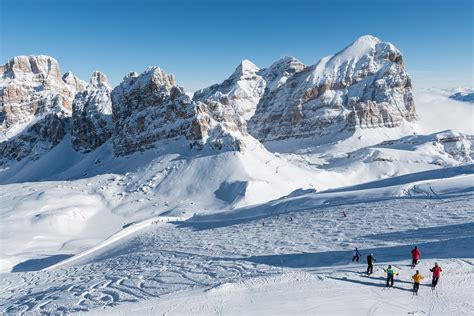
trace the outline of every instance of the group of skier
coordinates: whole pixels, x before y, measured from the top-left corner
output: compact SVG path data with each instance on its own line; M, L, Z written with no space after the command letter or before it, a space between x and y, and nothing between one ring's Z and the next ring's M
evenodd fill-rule
M386 287L393 287L394 281L395 276L399 275L392 267L391 265L388 265L387 269L383 269L386 274ZM429 269L433 276L432 279L432 288L434 289L438 283L439 279L441 275L442 269L436 262L433 268ZM416 272L412 277L413 283L413 291L416 296L419 289L420 283L424 278L417 269ZM412 268L415 268L419 261L421 257L421 253L417 246L414 246L411 252L412 262ZM375 258L372 252L367 257L367 275L371 275L373 273ZM351 262L358 262L362 256L358 249L359 248L355 248L354 254Z

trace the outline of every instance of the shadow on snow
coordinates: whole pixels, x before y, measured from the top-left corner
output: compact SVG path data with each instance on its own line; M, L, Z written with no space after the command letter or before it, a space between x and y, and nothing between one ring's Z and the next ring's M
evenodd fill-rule
M33 259L27 260L16 265L12 268L11 272L18 272L37 271L41 270L73 256L69 254L61 254L59 255L54 255L39 259Z

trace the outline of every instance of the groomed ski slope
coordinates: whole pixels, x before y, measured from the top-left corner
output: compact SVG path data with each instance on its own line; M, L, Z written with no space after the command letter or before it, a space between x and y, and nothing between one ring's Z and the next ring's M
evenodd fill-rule
M130 233L120 233L97 247L43 271L3 274L0 280L0 309L7 313L75 313L138 315L243 315L307 314L312 315L471 315L474 308L474 274L472 245L474 241L473 166L467 165L442 172L435 170L412 175L408 178L374 182L370 184L320 193L301 191L284 198L254 207L262 209L254 216L246 216L250 207L194 217L189 221L168 222L169 218L138 223L125 227ZM419 269L430 281L428 269L437 260L444 270L439 287L434 291L423 284L418 297L412 297L410 276L415 272L408 267L411 247L416 243L422 251L422 260ZM369 278L364 275L365 264L351 264L352 250L356 245L364 255L372 251L378 260L375 274ZM390 262L400 274L393 289L385 290L382 270Z
M418 297L411 294L411 283L407 280L415 272L406 266L408 262L397 262L400 278L396 279L393 289L384 288L383 272L380 267L370 278L361 273L362 266L343 266L331 269L306 269L296 272L291 271L270 277L262 277L236 283L223 285L208 291L192 290L171 295L137 304L126 304L113 309L108 308L91 314L102 315L262 315L468 315L472 314L473 305L465 302L472 302L472 279L466 279L466 274L472 273L473 260L440 260L439 264L446 270L455 272L443 278L443 282L433 291L428 284L422 284ZM433 263L433 259L420 264L419 269L425 272Z

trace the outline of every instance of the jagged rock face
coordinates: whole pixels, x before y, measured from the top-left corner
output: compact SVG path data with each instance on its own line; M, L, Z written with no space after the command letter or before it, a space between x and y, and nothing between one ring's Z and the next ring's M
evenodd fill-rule
M259 73L266 81L266 94L278 88L285 83L292 76L296 73L301 71L305 69L307 65L305 65L295 58L287 56L272 64L271 66L265 69L260 70Z
M85 82L79 79L70 72L66 72L62 77L62 81L72 88L73 91L82 91L86 89L87 85Z
M111 138L113 129L112 118L111 87L106 76L100 72L96 71L91 76L90 83L84 91L77 93L73 103L71 139L74 150L86 152L94 150Z
M191 145L195 144L199 146L208 143L218 148L226 145L237 146L239 141L228 142L228 138L234 138L229 134L239 129L239 124L233 121L234 113L228 113L216 105L209 105L192 101L182 88L177 86L173 76L156 67L152 67L139 75L132 73L124 78L123 82L112 91L112 105L114 132L113 142L115 155L125 155L155 147L157 141L162 140L180 138L185 138L191 141Z
M192 119L194 115L192 102L182 89L177 87L173 76L167 74L159 68L150 68L140 75L132 73L125 77L121 84L112 91L112 101L114 132L113 142L115 155L124 155L134 152L154 147L154 143L161 139L173 138L186 135L191 126Z
M264 93L268 92L277 88L295 73L305 68L304 64L291 57L286 57L271 65L268 69L260 69L254 64L247 60L242 61L231 76L223 82L195 92L192 100L202 102L209 105L216 104L220 104L225 107L231 106L241 118L246 121L254 115L257 105Z
M36 116L46 115L52 111L60 112L63 111L67 112L71 110L72 101L76 92L84 88L85 84L69 73L62 78L58 64L56 60L48 56L20 56L12 59L4 65L0 66L0 132L5 130L18 123L28 123Z
M260 69L250 61L244 60L236 69L230 77L220 84L216 84L196 92L193 97L194 102L200 101L210 105L215 104L220 104L233 107L239 115L246 119L250 118L254 113L255 107L265 90L266 83L263 77L258 74Z
M243 150L243 143L240 138L245 131L245 127L234 111L227 111L221 107L219 103L207 104L192 101L182 88L177 86L174 76L166 74L161 68L153 67L139 75L132 73L124 78L121 84L112 91L112 116L114 129L113 136L114 154L120 156L155 147L157 141L183 138L190 141L190 146L201 148L207 144L214 148L220 149Z
M392 127L400 125L404 120L411 121L416 120L416 115L410 79L404 68L402 55L392 44L383 42L371 36L363 36L335 55L323 58L316 65L308 67L288 78L284 84L264 95L257 106L256 113L248 123L249 132L260 141L270 141L290 138L322 136L357 127L370 128L385 126Z
M19 161L27 157L33 160L37 159L42 154L47 152L62 141L67 131L68 118L62 113L50 113L45 116L11 139L0 143L0 165L6 164L10 161L15 160Z
M440 152L444 152L451 156L455 160L460 162L469 163L473 162L474 154L474 142L471 136L449 130L435 135L436 140L432 144L437 147Z

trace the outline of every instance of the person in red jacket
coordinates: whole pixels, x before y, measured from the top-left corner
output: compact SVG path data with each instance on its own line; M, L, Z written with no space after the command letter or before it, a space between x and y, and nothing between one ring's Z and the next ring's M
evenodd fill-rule
M442 268L437 264L439 263L435 263L435 266L429 270L433 273L432 285L434 289L435 288L437 284L441 274L442 270Z
M421 256L421 254L416 245L412 251L411 250L412 258L412 267L414 268L418 263Z

